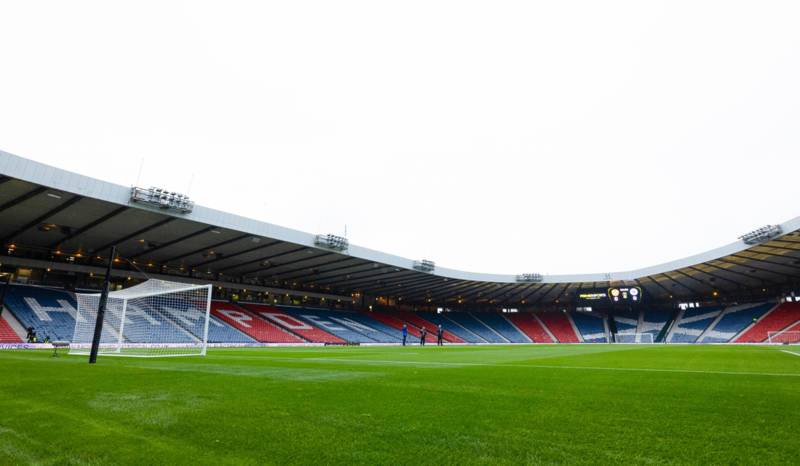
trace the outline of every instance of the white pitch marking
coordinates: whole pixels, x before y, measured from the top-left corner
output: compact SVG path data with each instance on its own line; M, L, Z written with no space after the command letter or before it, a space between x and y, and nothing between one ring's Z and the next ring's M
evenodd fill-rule
M800 353L795 352L786 350L781 350L782 352L790 354L797 356L800 356Z
M267 358L288 361L324 362L331 363L357 363L354 365L404 365L421 367L425 366L442 367L499 367L551 369L593 370L610 371L651 372L726 375L738 375L784 377L800 377L800 373L776 373L729 371L716 371L646 368L624 368L577 366L510 364L477 363L465 362L406 361L388 360L371 360L343 358Z

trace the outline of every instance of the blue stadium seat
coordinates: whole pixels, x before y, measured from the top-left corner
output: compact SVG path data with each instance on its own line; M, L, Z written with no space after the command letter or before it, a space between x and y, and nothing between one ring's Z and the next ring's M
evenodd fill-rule
M699 343L723 343L728 342L739 333L768 311L775 306L775 303L763 303L759 304L753 304L736 306L725 309L723 317L717 323L702 339Z
M293 317L300 319L310 324L349 342L366 343L374 343L378 341L354 329L355 326L347 325L336 319L343 313L336 311L331 311L324 309L295 307L289 306L279 306L279 309Z
M615 311L613 314L613 319L617 329L617 333L636 333L638 329L639 311Z
M598 343L603 343L607 342L607 339L602 317L597 315L580 312L575 312L571 314L572 319L582 336L585 342Z
M666 309L648 309L643 312L643 317L642 324L638 331L642 333L650 333L653 337L653 341L656 341L656 338L661 332L673 316L673 311Z
M472 316L502 335L512 343L530 343L530 339L523 334L502 315L490 312L483 312L479 313L471 313Z
M11 285L6 293L5 304L7 308L25 328L33 327L40 341L47 337L54 341L71 341L74 333L76 310L77 305L73 295L65 291L24 285Z
M490 329L484 324L476 320L473 316L468 313L462 312L450 312L443 315L448 319L453 321L472 332L478 335L485 340L491 343L508 343L508 341Z
M424 319L437 325L442 325L443 329L459 337L467 343L486 343L487 341L475 334L467 330L453 321L445 318L443 314L439 314L435 312L422 311L418 311L417 314Z
M707 307L686 309L680 319L674 324L671 335L667 342L670 343L692 343L696 342L698 338L722 311L723 307L719 306L711 306Z

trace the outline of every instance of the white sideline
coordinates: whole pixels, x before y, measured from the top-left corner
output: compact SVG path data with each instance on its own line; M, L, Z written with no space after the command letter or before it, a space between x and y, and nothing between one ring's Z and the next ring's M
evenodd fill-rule
M781 350L782 352L790 354L797 356L800 356L800 353L795 352L786 350Z

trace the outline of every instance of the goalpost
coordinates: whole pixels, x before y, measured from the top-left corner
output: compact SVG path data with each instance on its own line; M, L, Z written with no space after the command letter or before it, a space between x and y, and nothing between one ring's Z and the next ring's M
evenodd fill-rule
M133 287L109 293L104 317L98 354L103 355L138 357L194 356L205 356L207 348L212 285L196 285L151 279ZM91 348L101 294L76 294L77 309L73 339L70 345L70 354L88 355Z
M654 335L651 333L645 333L630 332L626 333L614 333L614 343L635 344L650 344L654 343Z
M769 331L768 334L768 340L769 344L800 344L800 331Z

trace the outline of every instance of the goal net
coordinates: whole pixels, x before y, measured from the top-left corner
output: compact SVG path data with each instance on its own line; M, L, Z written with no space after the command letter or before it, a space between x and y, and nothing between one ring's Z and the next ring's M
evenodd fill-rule
M104 318L98 354L139 357L189 356L206 355L211 296L212 290L211 285L195 285L151 279L133 287L109 293ZM74 333L70 348L70 354L90 354L100 298L99 294L76 294L77 308Z
M779 331L781 332L769 331L768 334L768 342L771 344L800 344L800 331Z
M646 343L654 343L654 335L651 333L639 333L632 332L628 333L614 333L614 342L617 343L637 344Z

